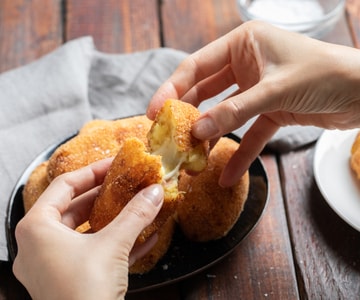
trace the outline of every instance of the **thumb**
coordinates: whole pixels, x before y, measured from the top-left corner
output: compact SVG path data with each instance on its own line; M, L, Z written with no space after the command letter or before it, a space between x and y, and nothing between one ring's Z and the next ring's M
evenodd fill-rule
M107 236L118 245L127 246L129 253L138 236L144 228L151 224L160 210L163 202L164 194L163 187L159 184L154 184L140 191L123 209L117 217L102 230L103 234Z

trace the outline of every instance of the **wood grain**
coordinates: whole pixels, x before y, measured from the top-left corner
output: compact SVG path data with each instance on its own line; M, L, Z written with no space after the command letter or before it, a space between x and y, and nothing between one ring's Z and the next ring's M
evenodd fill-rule
M38 0L29 1L25 0L1 0L0 5L0 72L23 65L45 54L58 47L62 42L62 27L61 4L61 0L50 0L46 1Z
M113 53L131 52L155 48L160 46L160 30L157 0L106 0L102 1L94 0L74 0L70 1L68 0L66 6L66 40L69 40L86 35L93 36L97 48L101 51Z
M164 0L161 7L162 17L164 46L182 50L191 53L238 26L241 22L234 0L221 0L223 1L213 0L206 1L198 0L189 1L177 0Z
M298 273L298 277L301 282L300 287L301 297L305 299L358 299L360 292L360 233L353 229L335 214L322 197L314 181L312 165L314 151L314 147L308 149L289 153L281 156L282 175L284 187L284 195L288 209L288 219Z

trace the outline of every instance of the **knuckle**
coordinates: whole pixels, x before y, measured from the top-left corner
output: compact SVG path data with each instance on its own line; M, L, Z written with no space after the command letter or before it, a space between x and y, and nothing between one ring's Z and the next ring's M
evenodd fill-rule
M131 204L127 209L128 213L145 222L149 219L150 219L150 215L148 211L148 210L145 209L145 206L136 204Z
M237 101L234 99L229 99L226 103L225 111L228 112L225 114L229 116L228 120L235 125L232 127L238 127L242 125L243 125L244 121L242 116L245 109L244 103L241 101Z

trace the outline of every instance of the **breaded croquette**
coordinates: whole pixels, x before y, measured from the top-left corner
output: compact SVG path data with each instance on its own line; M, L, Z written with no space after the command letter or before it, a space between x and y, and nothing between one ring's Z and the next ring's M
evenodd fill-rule
M145 145L138 138L130 138L125 141L117 155L114 159L106 175L98 196L95 202L89 219L90 225L93 231L98 231L112 221L132 198L141 190L149 185L157 183L162 185L163 181L163 171L161 161L161 156L156 155L152 155L146 151ZM164 203L160 212L152 224L151 224L138 236L138 243L142 243L151 235L159 229L174 212L177 199L182 194L178 194L176 186L176 191L168 191L165 189Z
M184 199L179 205L177 211L177 219L181 229L187 238L194 241L203 242L218 239L226 235L231 229L238 219L243 209L248 194L249 186L249 176L247 172L236 185L229 188L223 188L218 185L219 178L224 167L232 155L238 147L238 143L228 138L221 138L217 143L210 153L206 169L198 175L193 176L183 173L180 178L179 183L179 190L184 192Z
M170 246L174 232L176 223L173 217L170 217L164 224L157 232L158 236L158 240L151 250L144 256L136 261L133 265L129 267L129 274L143 274L149 272L167 252Z
M47 171L48 161L43 162L34 169L30 175L24 187L22 194L23 198L24 211L26 214L40 196L45 190L48 187L49 183L47 175Z
M187 103L177 100L170 99L165 102L163 106L156 116L153 124L147 136L150 148L152 153L162 155L163 159L163 165L171 170L175 169L177 165L183 169L189 170L193 172L200 172L206 167L209 148L209 142L196 139L191 133L192 126L201 113L193 106Z
M143 142L134 138L125 140L109 170L96 200L89 220L92 230L98 231L111 221L140 190L151 184L158 183L162 184L165 192L164 203L160 212L152 224L147 227L138 237L137 242L142 243L162 226L169 216L175 213L176 206L183 196L178 191L178 178L180 169L184 169L198 172L205 168L208 154L208 143L196 139L191 136L191 127L200 113L196 108L189 104L178 100L167 100L162 108L158 113L147 137L149 142L150 149L147 149Z
M79 132L79 134L56 149L50 158L47 172L49 181L51 181L56 177L66 172L72 171L88 165L93 162L106 158L115 156L119 150L122 143L126 138L133 137L137 137L146 143L146 136L150 128L152 123L145 115L112 121L104 120L94 120L87 123Z

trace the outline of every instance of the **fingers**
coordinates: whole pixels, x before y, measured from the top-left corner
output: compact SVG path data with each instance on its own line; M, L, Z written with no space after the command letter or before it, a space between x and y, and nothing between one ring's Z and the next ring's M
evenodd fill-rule
M231 158L224 169L218 184L224 187L229 187L237 183L243 175L250 167L251 164L261 152L267 143L279 128L279 125L265 115L260 115L251 127L242 138L240 145L238 149Z
M69 206L73 198L86 192L102 183L107 171L111 164L112 158L99 161L88 166L72 172L66 173L57 177L53 181L40 197L32 209L36 209L40 207L50 207L55 208L55 214L61 213L57 216L60 218L61 214L65 212Z
M101 186L97 186L72 200L67 210L63 213L62 218L62 223L70 228L74 229L88 220L95 200L97 196Z
M189 56L182 62L172 75L158 90L151 99L147 112L147 116L151 119L153 119L165 100L171 98L181 99L190 89L203 80L218 73L221 74L223 69L228 66L231 60L231 48L228 46L231 33L209 44L200 50ZM232 79L230 75L217 82L218 87L213 85L214 80L210 79L207 84L203 84L198 88L207 96L206 88L216 88L208 94L214 94L215 91L224 89L229 85L228 81ZM186 101L196 106L200 101L196 98L187 97ZM224 71L229 72L229 68ZM219 76L215 76L215 78L219 79ZM203 94L200 98L204 98Z
M151 120L154 120L157 113L163 105L164 102L168 99L180 99L180 97L175 87L172 83L170 79L161 85L152 98L147 109L146 113L147 117Z
M226 65L224 68L217 73L209 76L195 85L189 90L184 95L181 99L186 102L193 104L195 107L199 106L201 102L210 98L217 95L236 83L236 81L230 65Z
M209 140L216 139L242 126L250 119L266 111L272 110L277 97L275 92L269 96L268 89L265 83L261 82L249 89L239 94L235 94L235 95L218 104L200 116L200 117L193 126L192 131L194 136L201 140Z
M163 202L164 194L162 186L158 184L154 184L142 190L130 201L116 218L107 226L97 233L102 235L101 239L110 239L109 243L113 245L116 249L120 245L124 245L130 253L130 251L134 243L141 231L153 221L160 210ZM114 235L115 231L119 234Z

